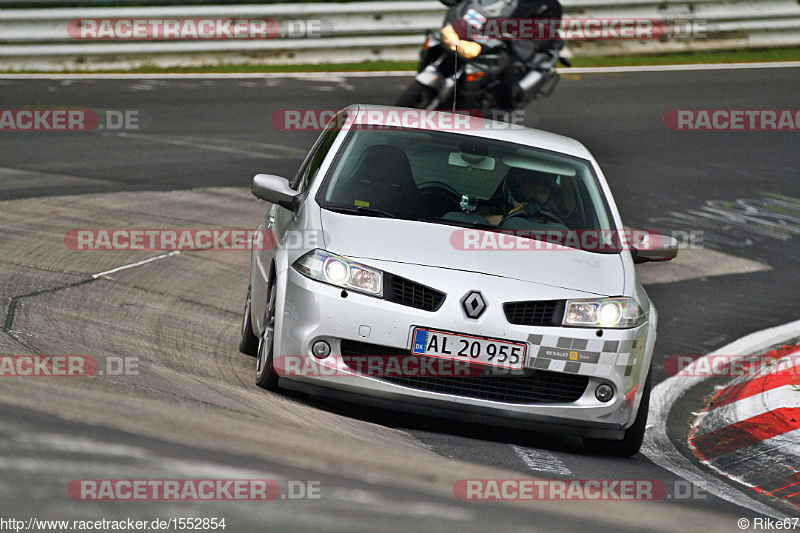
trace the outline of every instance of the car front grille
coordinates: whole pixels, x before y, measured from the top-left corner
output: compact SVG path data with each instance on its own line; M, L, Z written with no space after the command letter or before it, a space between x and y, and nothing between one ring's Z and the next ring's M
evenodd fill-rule
M570 403L577 401L584 393L589 381L588 377L579 375L544 371L525 370L525 375L481 376L372 376L377 379L412 389L491 401L515 404ZM410 356L409 350L389 347L349 340L341 340L341 350L345 363L356 371L356 365L347 357L368 356Z
M387 274L387 285L391 288L386 297L387 300L404 305L427 311L435 311L440 308L445 299L445 294L439 291L399 276Z
M565 304L565 300L554 300L550 301L534 301L508 302L502 305L508 322L516 325L539 326L560 326L564 311Z

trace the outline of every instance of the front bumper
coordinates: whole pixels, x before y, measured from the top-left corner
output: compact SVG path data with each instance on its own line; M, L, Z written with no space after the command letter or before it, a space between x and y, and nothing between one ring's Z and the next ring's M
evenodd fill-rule
M469 272L455 272L441 279L436 288L448 294L444 304L435 312L424 311L349 291L344 298L342 289L311 280L290 268L280 274L279 288L285 286L285 297L280 301L277 316L276 357L290 356L304 359L335 371L296 373L281 378L280 385L287 388L374 406L525 429L549 430L598 438L622 438L625 429L633 423L652 354L655 335L649 324L626 330L605 330L599 338L596 329L522 326L507 323L501 303L508 301L560 299L587 297L584 293ZM567 403L509 403L411 388L352 371L342 358L341 343L344 339L410 351L414 326L528 343L525 369L586 376L588 383L582 395L575 401ZM480 290L488 303L487 311L477 320L467 319L460 303L461 296L474 289ZM392 268L395 274L432 285L425 267L395 264ZM332 349L327 359L319 360L312 355L311 346L320 339L328 342ZM616 393L610 402L604 403L595 398L595 389L602 383L611 385Z

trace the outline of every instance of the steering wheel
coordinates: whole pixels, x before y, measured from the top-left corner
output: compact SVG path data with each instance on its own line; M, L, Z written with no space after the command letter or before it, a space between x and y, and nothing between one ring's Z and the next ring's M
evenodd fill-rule
M429 188L437 188L442 189L447 192L453 195L457 200L455 201L460 201L462 195L457 191L450 185L441 181L428 181L418 186L418 188L421 190Z
M540 215L549 219L554 222L567 226L563 219L556 214L548 210L542 209L534 216L538 216ZM513 218L521 216L526 216L524 209L521 209L506 216L500 221L498 225L501 226L507 221Z
M418 188L422 194L430 197L438 197L450 204L445 207L443 212L461 209L459 207L462 195L451 186L449 184L439 181L428 181L418 186Z

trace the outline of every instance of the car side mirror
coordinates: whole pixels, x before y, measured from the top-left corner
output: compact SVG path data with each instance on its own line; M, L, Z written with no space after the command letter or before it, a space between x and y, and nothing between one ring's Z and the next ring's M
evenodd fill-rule
M271 203L279 205L296 213L298 207L299 193L292 189L287 179L279 176L266 174L258 174L253 177L251 185L251 193L256 197Z
M631 253L635 264L639 264L649 262L660 262L669 261L677 257L679 246L678 242L675 238L658 234L648 234L639 242L631 246Z

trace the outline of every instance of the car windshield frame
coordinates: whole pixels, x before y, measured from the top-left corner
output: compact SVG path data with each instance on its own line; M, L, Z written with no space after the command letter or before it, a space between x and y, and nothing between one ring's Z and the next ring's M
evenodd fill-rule
M323 176L317 176L321 180L314 196L315 201L321 209L345 215L384 218L392 220L416 221L422 223L483 230L499 233L508 233L511 229L492 224L488 225L480 223L472 224L462 221L430 217L408 217L386 212L366 206L363 210L357 206L331 201L325 199L332 181L351 145L361 132L378 131L382 133L392 131L450 136L462 142L468 141L504 145L505 147L539 153L549 156L566 160L583 166L590 176L597 196L592 203L592 207L595 211L601 209L609 227L588 230L613 233L615 239L622 238L615 217L608 200L608 195L599 178L592 162L588 159L558 151L513 141L458 133L435 131L407 127L359 125L354 125L347 133ZM624 246L613 246L587 250L569 243L561 242L562 246L603 254L620 254ZM517 236L537 240L545 240L545 235L537 234L535 230L527 231L516 232ZM578 232L585 230L569 228L565 231ZM417 182L418 186L429 182ZM590 195L591 191L584 191Z

